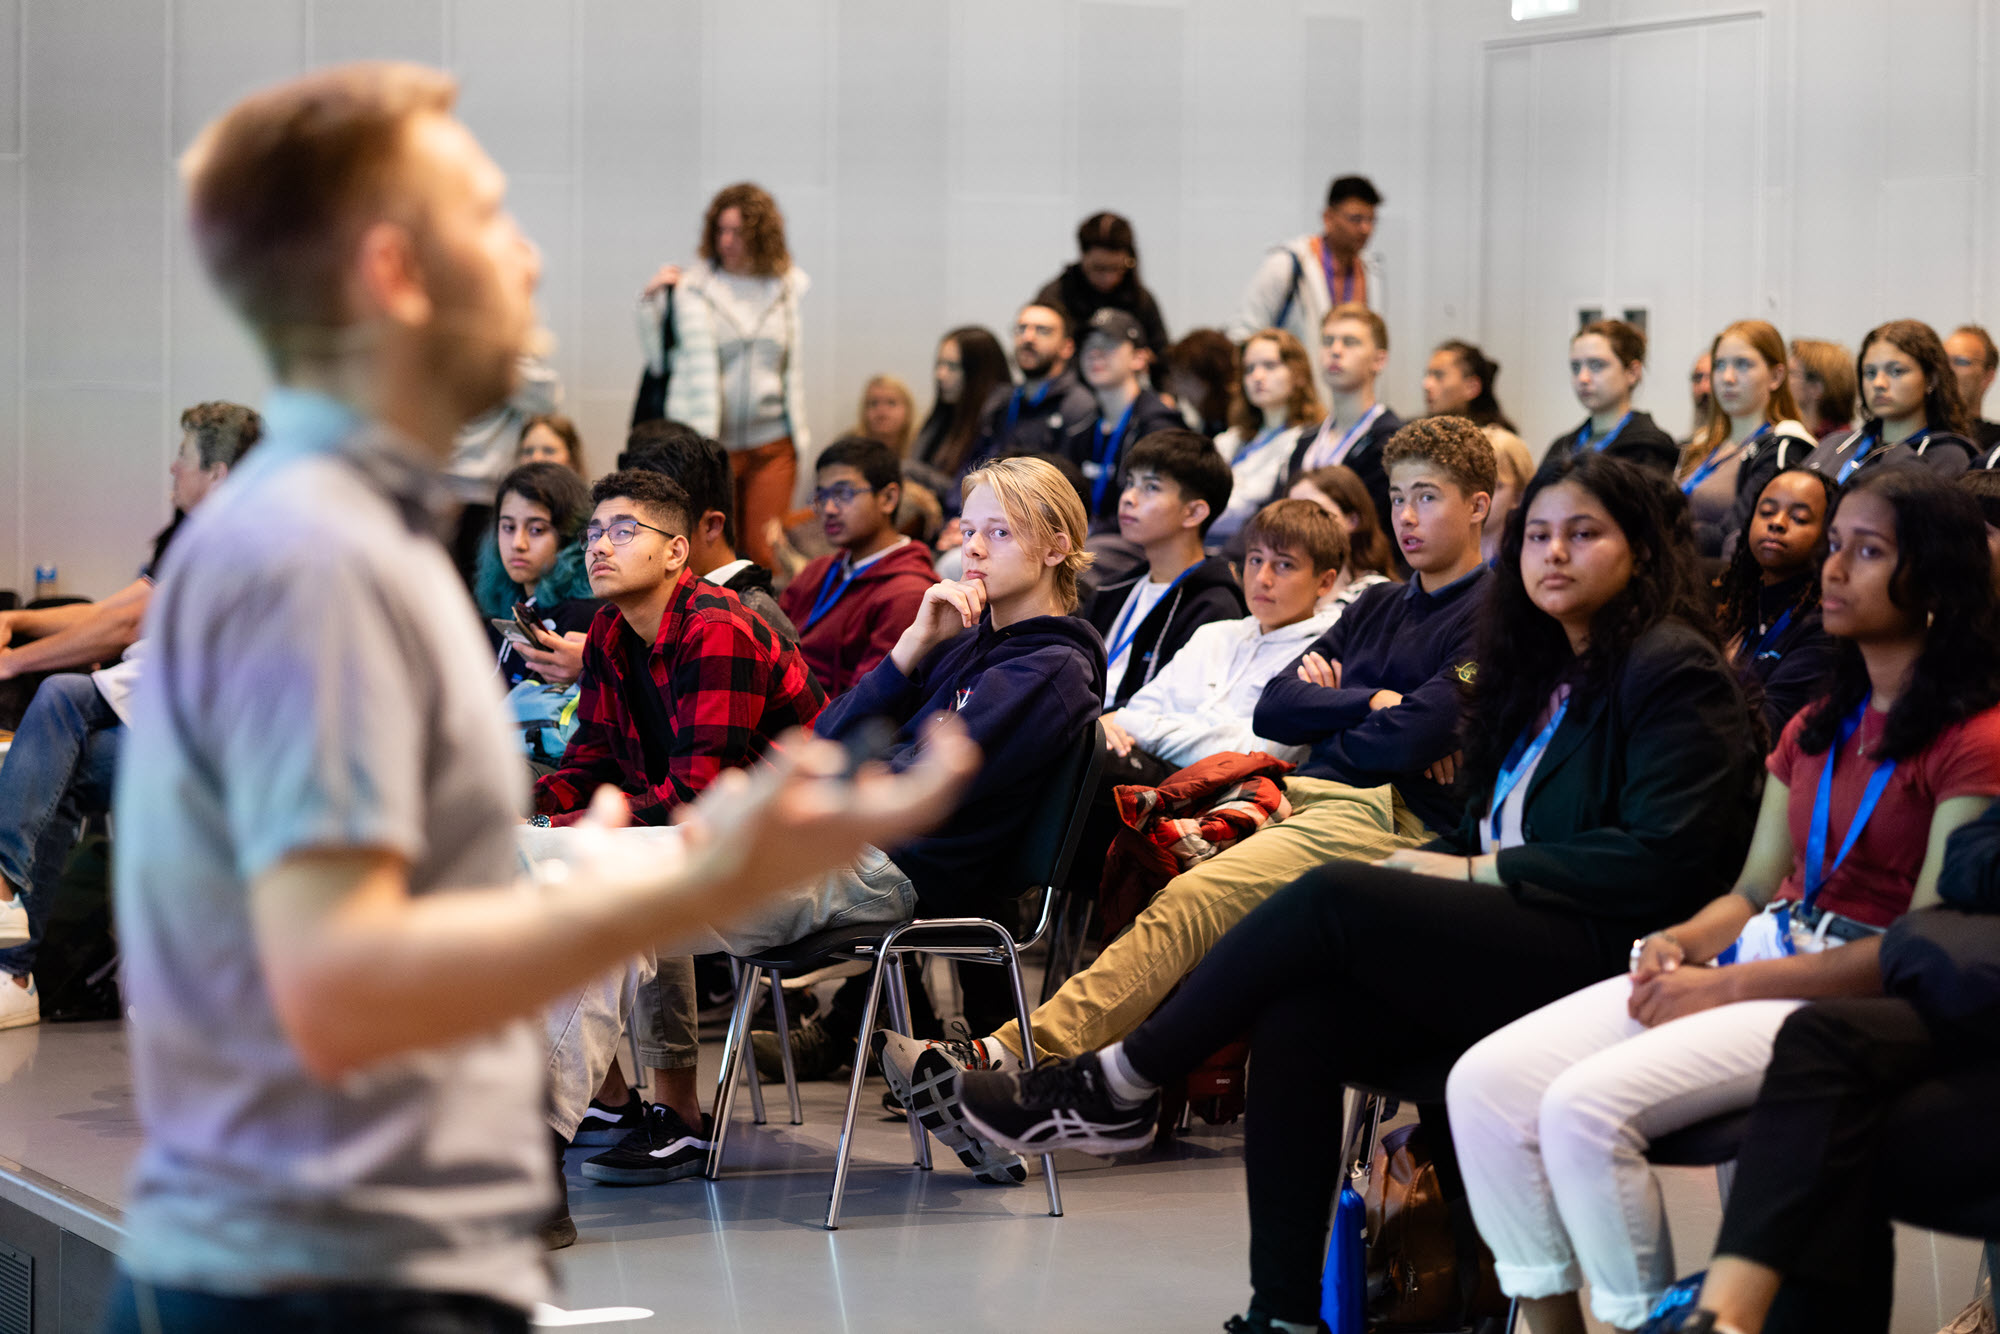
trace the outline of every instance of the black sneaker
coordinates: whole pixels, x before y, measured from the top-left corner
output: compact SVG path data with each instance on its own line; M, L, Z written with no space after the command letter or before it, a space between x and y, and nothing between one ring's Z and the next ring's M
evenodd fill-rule
M1253 1310L1245 1315L1231 1316L1223 1327L1224 1334L1271 1334L1275 1328L1269 1317L1260 1312ZM1325 1334L1330 1334L1329 1327L1322 1321L1315 1321L1316 1329Z
M854 1047L852 1038L841 1038L832 1033L817 1019L807 1019L790 1031L790 1041L796 1078L801 1081L831 1079L851 1067ZM759 1074L766 1080L782 1081L784 1075L779 1035L775 1031L757 1030L751 1033L751 1043Z
M559 1197L557 1205L536 1226L537 1236L547 1250L565 1249L577 1241L577 1230L568 1208L565 1166L565 1153L570 1143L551 1129L555 1174Z
M646 1104L636 1091L631 1091L623 1106L613 1107L593 1098L579 1122L573 1141L575 1145L597 1147L617 1145L629 1134L644 1123Z
M643 1124L625 1137L616 1147L584 1161L582 1172L587 1179L608 1184L629 1185L653 1185L699 1175L704 1171L713 1136L713 1117L703 1114L701 1133L695 1133L679 1115L665 1105L648 1106Z
M1009 1072L995 1071L969 1072L958 1082L964 1117L976 1132L1020 1153L1043 1153L1067 1148L1104 1156L1146 1147L1152 1140L1161 1105L1158 1091L1134 1108L1115 1104L1097 1053L1092 1052L1070 1061L1051 1060L1031 1071Z
M993 1184L1018 1184L1026 1180L1026 1167L1021 1158L984 1138L967 1126L959 1101L960 1072L990 1069L992 1064L979 1043L963 1037L944 1040L915 1040L885 1029L871 1035L872 1050L892 1091L903 1106L915 1109L920 1123L983 1181Z

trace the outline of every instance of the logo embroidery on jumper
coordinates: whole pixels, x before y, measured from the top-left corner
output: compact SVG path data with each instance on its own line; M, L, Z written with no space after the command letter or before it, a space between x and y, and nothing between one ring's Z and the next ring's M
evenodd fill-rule
M1477 664L1473 661L1466 661L1453 669L1453 675L1463 684L1469 686L1476 684Z
M973 687L966 687L955 692L953 707L953 711L962 711L973 693Z

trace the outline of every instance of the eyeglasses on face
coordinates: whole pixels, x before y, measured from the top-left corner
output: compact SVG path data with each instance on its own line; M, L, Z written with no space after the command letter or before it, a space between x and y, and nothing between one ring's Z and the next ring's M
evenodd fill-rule
M813 492L813 502L816 507L824 506L830 502L839 507L844 508L853 502L856 497L875 494L875 489L857 486L843 482L829 487L819 488Z
M593 546L602 538L608 536L612 546L623 547L630 543L642 528L667 536L673 536L666 531L630 518L614 520L609 526L592 522L586 525L583 531L585 547Z

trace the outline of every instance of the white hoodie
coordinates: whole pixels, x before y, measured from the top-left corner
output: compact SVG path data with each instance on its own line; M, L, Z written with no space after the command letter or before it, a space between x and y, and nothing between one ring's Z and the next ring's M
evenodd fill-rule
M1135 693L1115 717L1141 749L1179 769L1216 753L1264 751L1278 758L1295 762L1308 756L1310 747L1281 745L1255 736L1252 726L1254 710L1266 682L1302 653L1337 620L1344 607L1334 605L1303 620L1265 634L1254 617L1202 624L1159 673Z

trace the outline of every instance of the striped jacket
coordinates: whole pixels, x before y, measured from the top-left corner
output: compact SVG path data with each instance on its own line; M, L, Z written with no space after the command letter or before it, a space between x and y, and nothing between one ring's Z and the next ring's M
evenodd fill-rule
M641 299L638 315L640 338L650 369L656 374L669 372L666 417L686 424L712 438L721 439L721 406L720 360L714 314L708 290L717 277L711 265L698 260L685 270L674 294L674 345L670 358L663 352L661 323L665 299L664 291ZM801 348L800 300L811 285L807 276L794 264L783 276L784 334L787 349L784 372L784 400L788 432L801 458L810 457L810 441L806 423Z

